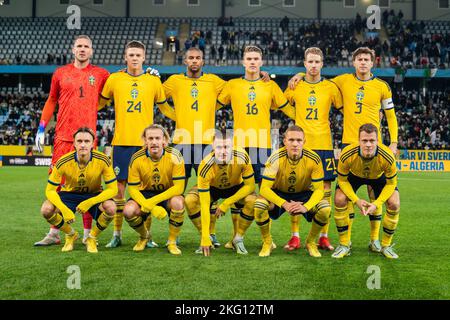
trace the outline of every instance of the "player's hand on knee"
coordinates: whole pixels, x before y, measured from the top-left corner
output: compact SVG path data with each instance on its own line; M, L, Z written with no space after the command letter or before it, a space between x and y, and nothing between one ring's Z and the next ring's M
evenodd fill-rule
M368 206L366 208L366 213L367 215L371 215L377 211L377 209L376 205L372 203L368 203Z
M159 220L162 220L166 218L167 216L168 215L166 210L161 206L155 206L151 211L152 216L153 216Z
M69 209L62 212L63 217L65 222L69 224L75 222L75 216L73 212Z
M367 214L367 209L370 204L366 200L360 199L359 198L356 202L356 204L360 210L362 214L366 216Z
M80 203L76 208L76 213L83 214L87 212L93 205L89 199Z
M160 74L158 70L150 67L149 66L146 70L146 74L147 73L154 76L160 77Z
M216 212L215 210L215 215L217 219L218 219L226 214L225 213L224 211L219 208L221 207L217 207Z

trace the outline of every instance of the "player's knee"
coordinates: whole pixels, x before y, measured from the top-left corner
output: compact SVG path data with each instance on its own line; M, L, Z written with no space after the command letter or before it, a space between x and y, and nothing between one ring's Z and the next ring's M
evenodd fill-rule
M257 196L252 194L245 197L244 201L244 205L243 210L250 213L251 212L253 212L254 208L255 201L257 200Z
M53 214L55 209L53 205L47 201L45 201L42 205L41 209L41 213L44 218L46 219L50 218Z
M327 223L329 219L331 211L331 207L329 206L327 201L323 201L323 205L322 206L318 211L315 216L317 220L323 223ZM319 205L321 204L320 202Z
M136 206L132 203L128 203L124 206L123 210L123 214L126 219L130 219L135 216L137 216L137 211Z
M334 200L335 206L340 207L345 207L347 204L347 198L345 194L339 189L337 189L335 195Z
M197 213L200 209L200 203L198 195L189 193L185 196L184 200L186 208L189 214Z
M267 219L268 215L269 203L266 199L262 198L257 198L254 205L254 210L255 220L258 221L263 221Z
M102 204L102 206L104 211L108 216L112 217L116 213L117 207L114 201L108 200Z
M183 210L184 208L184 201L185 203L183 196L175 196L171 198L169 204L171 209L176 210Z
M388 201L386 204L387 209L391 211L399 211L400 209L400 202L396 200L391 200L393 201Z

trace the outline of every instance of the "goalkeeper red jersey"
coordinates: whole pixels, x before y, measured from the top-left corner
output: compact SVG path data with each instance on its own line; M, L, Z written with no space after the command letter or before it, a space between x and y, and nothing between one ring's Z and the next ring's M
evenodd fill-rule
M73 63L58 68L55 72L52 78L50 92L50 96L57 102L59 107L57 117L55 139L66 141L73 141L73 135L79 127L87 126L96 132L98 100L104 84L109 75L108 71L104 69L90 64L86 67L82 69L77 69Z

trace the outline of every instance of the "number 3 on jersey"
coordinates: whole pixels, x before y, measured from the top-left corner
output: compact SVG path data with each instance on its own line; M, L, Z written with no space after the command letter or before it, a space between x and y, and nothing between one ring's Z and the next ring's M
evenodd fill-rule
M140 101L135 104L134 101L127 101L128 105L129 105L127 109L127 112L131 112L131 113L135 111L141 112L141 101Z

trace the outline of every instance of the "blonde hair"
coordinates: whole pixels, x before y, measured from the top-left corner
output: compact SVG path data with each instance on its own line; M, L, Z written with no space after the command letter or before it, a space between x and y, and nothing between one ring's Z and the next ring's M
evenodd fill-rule
M170 143L170 136L167 130L162 126L158 124L153 124L145 128L142 134L142 137L145 141L146 135L146 133L148 130L157 129L161 130L165 139L166 139L167 143Z
M73 48L75 45L76 41L80 39L84 39L88 40L91 44L91 48L92 46L92 41L90 37L86 35L79 35L75 37L73 43Z
M321 57L322 61L324 60L323 53L321 49L317 47L310 47L308 48L307 48L304 54L304 59L307 60L307 58L308 54L312 54L319 55Z
M260 54L262 59L263 54L262 53L261 47L260 49L258 46L253 45L249 45L245 47L243 52L243 56L245 56L246 53L251 52L256 52Z

